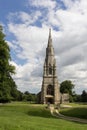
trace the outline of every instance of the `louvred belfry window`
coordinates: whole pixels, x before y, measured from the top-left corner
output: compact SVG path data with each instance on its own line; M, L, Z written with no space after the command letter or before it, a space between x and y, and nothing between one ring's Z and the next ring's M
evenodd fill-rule
M53 68L49 67L49 74L52 75L52 69Z

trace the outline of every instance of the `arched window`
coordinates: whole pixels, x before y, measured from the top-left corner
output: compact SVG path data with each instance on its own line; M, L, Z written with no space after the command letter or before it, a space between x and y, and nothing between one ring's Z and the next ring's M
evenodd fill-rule
M54 95L54 92L53 85L48 85L47 90L47 95Z
M52 75L52 69L53 68L49 67L49 74Z

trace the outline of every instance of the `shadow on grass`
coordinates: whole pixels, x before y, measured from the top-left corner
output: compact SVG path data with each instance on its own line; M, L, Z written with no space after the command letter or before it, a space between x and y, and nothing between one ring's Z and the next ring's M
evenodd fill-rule
M46 118L55 118L56 120L56 117L53 117L48 109L44 108L45 109L38 109L30 110L28 113L29 116L41 117Z
M84 107L80 108L79 107L77 108L72 108L64 110L64 108L61 112L60 110L60 113L67 116L75 117L83 119L87 119L87 108L82 108Z

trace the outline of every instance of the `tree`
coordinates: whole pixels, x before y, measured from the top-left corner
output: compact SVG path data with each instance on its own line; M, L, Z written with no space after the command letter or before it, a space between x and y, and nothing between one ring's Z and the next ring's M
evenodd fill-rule
M60 85L60 92L63 93L69 93L69 95L73 95L73 93L72 89L74 88L74 83L73 85L72 81L68 80L63 81Z
M36 103L37 101L37 95L35 94L30 93L27 91L25 91L23 95L23 99L24 101L28 101Z
M5 40L5 35L4 35L2 26L0 24L0 102L8 102L14 98L15 97L13 93L14 93L18 90L17 89L16 85L12 77L12 74L16 73L15 72L15 67L11 65L10 65L9 61L11 60L10 54L10 50L8 45L6 41Z
M82 101L83 102L87 102L87 93L84 89L81 95Z
M77 94L73 95L73 101L76 102L81 102L82 101L81 96L80 94Z

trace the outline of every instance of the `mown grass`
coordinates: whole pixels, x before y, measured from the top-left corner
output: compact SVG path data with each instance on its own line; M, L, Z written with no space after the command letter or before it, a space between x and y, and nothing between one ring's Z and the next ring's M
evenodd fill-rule
M76 129L81 130L86 130L87 128L87 124L83 124L67 121L53 117L50 113L48 109L46 109L44 105L36 105L25 103L12 103L8 104L0 105L0 130L78 130Z
M67 116L76 117L84 119L87 119L87 107L86 107L80 106L82 107L78 107L70 108L62 109L61 108L60 113Z
M73 107L87 107L87 103L83 103L81 102L79 103L77 102L77 103L68 103L67 105L73 106ZM66 105L66 104L65 105Z

